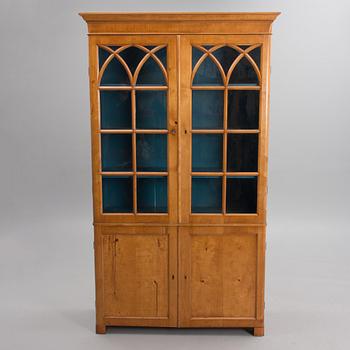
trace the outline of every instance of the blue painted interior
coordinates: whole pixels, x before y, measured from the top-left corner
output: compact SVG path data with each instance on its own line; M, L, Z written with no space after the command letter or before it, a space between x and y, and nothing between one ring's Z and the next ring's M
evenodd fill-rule
M102 187L103 209L103 213L128 213L133 211L132 177L124 177L106 176L102 176Z
M168 209L167 208L168 197L167 194L167 177L154 177L156 176L148 177L142 176L137 178L137 208L138 212L143 213L166 213Z
M228 134L227 157L227 167L228 171L233 172L254 172L258 171L258 134Z
M167 129L167 91L136 91L136 125L137 129Z
M193 85L223 85L222 77L217 67L211 59L208 56L201 64L197 71L193 81ZM192 50L192 66L194 67L198 60L204 53L193 47Z
M229 90L228 95L228 129L259 129L259 91L249 90Z
M131 96L130 91L100 91L100 103L101 125L101 129L132 129L131 120Z
M214 90L210 91L202 90L192 90L192 129L223 129L224 98L224 92L221 90Z
M226 205L226 209L228 213L257 213L257 177L227 177L227 190Z
M220 63L226 74L234 61L239 55L239 53L234 49L230 47L226 46L223 47L218 49L213 52L213 55L217 58Z
M259 81L256 73L252 65L248 60L246 57L243 57L236 66L232 72L232 74L229 81L229 85L258 85Z
M166 85L166 83L164 75L158 64L156 62L151 56L144 64L140 71L136 84L139 85ZM157 51L156 55L160 60L163 64L166 69L166 48L160 49L162 50Z
M222 171L222 152L223 143L222 134L192 134L192 171Z
M137 134L136 142L137 142L136 148L137 156L137 171L167 171L167 134Z
M222 213L222 177L197 177L193 176L192 179L192 200L191 213Z
M101 134L101 144L102 166L103 171L132 171L132 138L131 134Z
M119 61L119 60L114 57L109 63L106 68L102 77L101 81L101 85L105 86L124 85L130 85L130 81L125 69ZM110 55L110 53L103 49L99 47L99 64L101 69L102 64ZM116 49L115 46L111 48Z

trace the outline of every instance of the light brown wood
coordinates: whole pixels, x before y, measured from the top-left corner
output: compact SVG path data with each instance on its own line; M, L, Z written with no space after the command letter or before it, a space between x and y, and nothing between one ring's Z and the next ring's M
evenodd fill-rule
M94 232L96 299L96 333L104 334L107 326L184 327L241 327L250 329L255 336L264 336L264 300L267 176L269 110L271 25L278 13L81 13L89 29L89 67L90 89ZM223 91L224 101L223 129L192 129L192 94L194 90ZM228 103L230 90L250 90L259 92L259 129L228 129ZM168 124L166 129L136 129L136 91L165 91L167 95L167 116ZM131 129L101 129L100 120L100 91L131 91ZM222 213L191 213L191 176L222 176ZM132 139L132 171L102 171L101 158L101 134L130 134ZM223 139L223 158L222 171L192 171L192 134L221 134ZM227 163L229 134L256 134L258 138L258 170L250 172L229 172ZM227 176L257 176L257 213L228 213L226 206ZM168 180L168 213L138 213L137 176L166 176ZM137 171L136 138L138 134L166 134L168 168L164 171ZM102 209L102 180L104 176L132 176L133 198L133 210L129 213L104 213ZM221 74L222 85L192 85L193 79L205 59L210 59ZM230 76L243 58L247 59L257 76L258 85L229 85ZM120 62L130 81L129 85L101 85L102 77L112 59ZM165 85L137 85L137 78L148 60L154 61L164 77ZM226 72L215 54L215 50L225 46L235 49L239 53ZM123 56L123 51L133 46L144 52L144 56L132 70ZM192 47L196 47L203 55L192 68ZM251 56L251 50L261 47L260 68ZM98 48L106 51L108 57L99 69ZM168 53L165 66L156 54L164 47Z

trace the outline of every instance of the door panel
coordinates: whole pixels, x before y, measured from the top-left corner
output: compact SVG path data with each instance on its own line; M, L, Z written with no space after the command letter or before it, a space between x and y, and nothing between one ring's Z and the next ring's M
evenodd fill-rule
M176 38L172 36L137 36L90 36L90 63L93 173L94 213L95 222L100 223L108 222L141 223L177 223L177 155L178 151L177 118L177 89Z
M180 41L180 112L180 165L181 169L180 188L180 223L201 224L205 223L220 224L265 224L265 218L267 151L267 139L268 71L268 40L265 36L253 35L183 35Z
M196 326L200 327L211 326L216 327L227 326L227 327L250 321L250 325L260 323L263 304L261 293L263 282L263 256L260 252L264 249L264 228L241 226L243 227L183 227L179 229L179 273L180 313L179 318L180 326L185 327Z
M101 232L101 247L103 259L101 270L103 281L103 316L106 324L121 325L142 325L147 324L155 326L176 326L177 299L176 248L177 235L176 228L154 227L102 227Z

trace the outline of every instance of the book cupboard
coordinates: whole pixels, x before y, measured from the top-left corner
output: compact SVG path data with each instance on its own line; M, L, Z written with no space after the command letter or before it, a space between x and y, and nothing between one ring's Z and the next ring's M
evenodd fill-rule
M236 327L252 329L255 336L264 335L264 291L269 89L271 26L278 13L80 13L88 25L90 87L96 300L96 333L105 333L107 326L194 327Z

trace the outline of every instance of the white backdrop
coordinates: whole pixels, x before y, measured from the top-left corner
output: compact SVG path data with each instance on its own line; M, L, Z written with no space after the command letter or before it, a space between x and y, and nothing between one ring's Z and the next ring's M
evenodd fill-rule
M213 348L228 349L243 347L249 349L345 349L349 340L350 308L349 208L350 145L348 138L350 123L349 69L350 45L349 3L345 0L333 1L219 1L100 1L95 3L75 0L47 1L18 1L2 0L0 4L0 116L1 195L0 272L0 338L4 348L51 349L130 348L155 349L163 347L189 349L196 345L204 350ZM273 27L272 50L270 154L269 173L266 336L262 339L256 339L239 330L169 330L115 329L105 336L95 336L94 331L94 293L93 268L88 76L86 25L77 13L88 11L282 11Z

